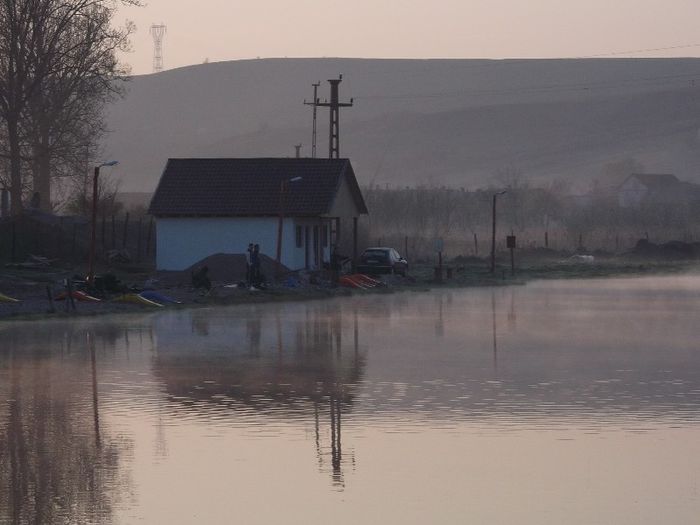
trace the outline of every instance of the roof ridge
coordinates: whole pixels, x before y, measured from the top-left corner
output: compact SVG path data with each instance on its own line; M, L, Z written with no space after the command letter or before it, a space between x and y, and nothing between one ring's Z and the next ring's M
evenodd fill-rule
M263 216L279 215L280 210L279 198L280 182L286 179L298 179L287 186L285 214L291 216L317 216L329 213L339 190L341 179L347 178L348 166L354 180L354 176L349 159L280 158L272 157L244 158L169 158L151 202L149 213L158 216ZM353 196L359 213L367 213L361 197Z

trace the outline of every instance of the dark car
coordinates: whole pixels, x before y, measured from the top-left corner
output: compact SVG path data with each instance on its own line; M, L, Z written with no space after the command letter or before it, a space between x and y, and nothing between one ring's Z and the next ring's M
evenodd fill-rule
M406 275L408 267L408 263L395 249L387 247L373 247L365 250L360 257L357 269L359 273L374 274L386 273Z

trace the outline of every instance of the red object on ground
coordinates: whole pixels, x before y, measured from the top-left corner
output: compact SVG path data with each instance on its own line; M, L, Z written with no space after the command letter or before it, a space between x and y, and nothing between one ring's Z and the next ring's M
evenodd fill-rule
M381 286L385 283L376 279L370 277L364 274L354 274L353 276L357 281L361 282L369 287L374 287Z
M349 274L351 275L340 276L339 282L342 286L363 289L367 289L383 285L383 283L366 275L362 274Z
M101 299L91 296L85 292L79 291L73 291L72 294L73 299L84 302L101 302ZM55 298L56 301L66 300L68 296L68 293L64 291L57 295Z

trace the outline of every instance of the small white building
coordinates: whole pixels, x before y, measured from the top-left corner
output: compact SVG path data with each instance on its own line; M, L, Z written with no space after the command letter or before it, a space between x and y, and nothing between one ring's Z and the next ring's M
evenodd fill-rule
M672 174L632 174L624 180L617 190L618 203L621 208L638 208L645 202L665 203L670 204L676 196L678 187L682 183Z
M244 254L250 242L259 244L261 253L275 260L277 253L278 239L281 238L281 263L289 269L317 269L330 259L331 247L340 243L340 232L349 230L348 225L352 225L352 251L357 252L357 218L368 212L349 159L279 158L251 158L246 159L169 159L150 204L149 213L156 217L156 265L158 270L184 270L201 260L216 253ZM279 237L280 221L283 230Z

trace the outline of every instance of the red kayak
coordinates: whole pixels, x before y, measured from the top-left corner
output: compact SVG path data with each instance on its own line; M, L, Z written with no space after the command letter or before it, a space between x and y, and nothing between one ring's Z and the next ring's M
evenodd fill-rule
M72 294L73 299L83 302L101 302L101 299L92 296L82 291L77 290L72 292L71 296ZM60 301L68 299L68 293L64 291L59 294L55 297L55 300Z

